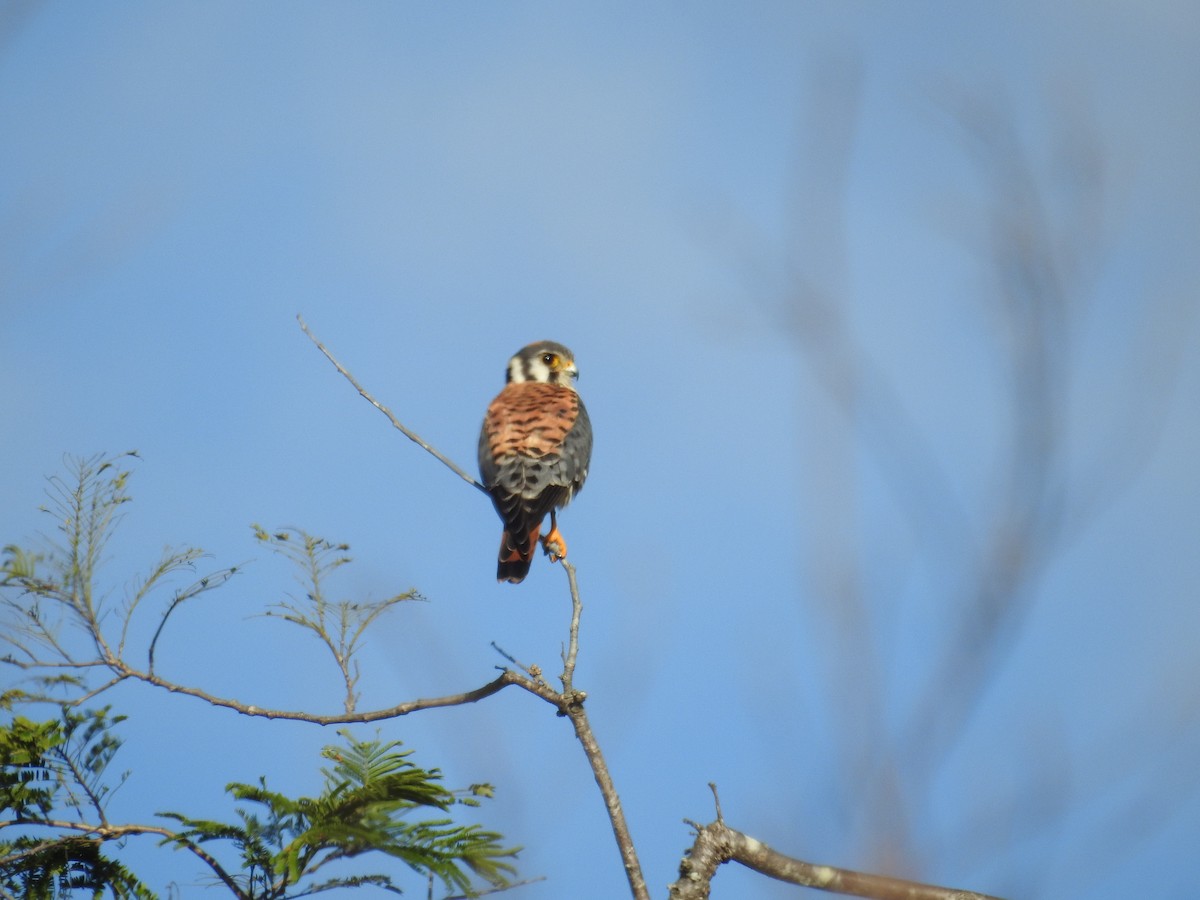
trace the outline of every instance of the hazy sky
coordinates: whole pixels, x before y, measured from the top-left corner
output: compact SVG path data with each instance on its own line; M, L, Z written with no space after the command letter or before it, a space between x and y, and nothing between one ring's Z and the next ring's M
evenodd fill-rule
M624 801L652 891L662 897L691 835L681 820L713 817L707 781L718 782L728 823L803 859L883 870L1015 897L1181 896L1197 882L1200 604L1200 364L1195 295L1200 278L1200 17L1192 3L1053 3L407 4L19 3L0 23L0 545L47 528L37 508L64 455L139 450L130 506L105 581L115 601L167 544L203 546L212 568L249 562L246 574L174 617L157 650L163 674L262 706L338 710L337 671L312 639L254 614L296 588L289 569L254 543L249 525L297 526L352 546L356 561L336 585L345 596L383 596L415 585L430 601L389 614L363 651L362 709L480 686L501 662L490 642L553 673L570 614L564 575L541 560L519 588L493 583L499 523L486 501L389 427L297 329L297 312L381 402L471 471L480 419L517 347L548 337L574 349L597 441L589 485L561 519L586 602L578 680ZM622 897L625 881L599 797L569 728L538 700L511 690L484 703L381 724L456 785L492 781L499 795L480 815L524 850L522 898ZM997 517L1032 487L1008 471L1013 415L1007 364L1024 347L1007 332L995 262L998 241L1049 236L1067 306L1050 358L1065 378L1052 467L1067 511L1054 533L1028 536L1032 563L986 685L960 720L947 699L967 676L937 667ZM316 791L319 749L334 732L253 721L132 686L113 693L128 743L115 765L135 772L114 803L114 820L162 809L228 816L223 784L265 774L280 791ZM173 879L191 897L199 868L147 841L123 849L160 891ZM722 870L714 896L796 897L756 876ZM955 733L936 749L910 733L927 707Z

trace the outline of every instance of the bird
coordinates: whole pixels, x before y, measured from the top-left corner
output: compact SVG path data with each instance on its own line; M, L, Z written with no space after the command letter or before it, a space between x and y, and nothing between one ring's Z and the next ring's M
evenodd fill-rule
M556 513L580 491L588 475L593 439L589 417L574 385L579 373L571 351L558 342L542 341L527 345L509 359L505 386L488 406L481 429L478 451L481 480L504 526L497 562L497 582L519 584L527 576L545 516L550 513L550 529L541 542L552 563L566 557L567 547L557 527Z

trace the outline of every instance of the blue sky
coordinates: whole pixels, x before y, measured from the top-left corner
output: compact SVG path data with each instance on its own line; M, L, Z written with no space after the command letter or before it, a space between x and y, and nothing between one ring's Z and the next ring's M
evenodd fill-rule
M494 677L491 641L552 671L569 617L564 575L540 562L519 589L493 584L498 523L487 503L397 433L342 380L295 326L297 312L371 391L428 440L472 470L478 424L516 348L549 337L574 349L597 443L588 487L562 519L586 602L578 680L625 803L649 882L660 896L690 838L682 819L711 818L707 781L718 782L729 823L798 857L1033 898L1177 896L1196 881L1198 720L1200 372L1195 298L1200 210L1200 21L1190 3L1103 3L397 4L30 4L0 23L0 414L0 541L14 543L44 526L36 510L64 453L140 451L131 507L109 562L114 597L169 544L205 547L214 567L249 562L247 573L173 620L158 657L175 678L262 705L337 710L337 672L310 639L253 615L293 587L289 570L253 544L249 523L297 526L351 545L356 561L339 583L346 596L383 596L414 585L429 599L381 622L364 650L363 708L472 688ZM1055 448L1071 515L1043 542L991 677L941 750L901 740L923 704L939 711L962 674L936 666L1008 493L1010 344L997 315L993 212L1008 195L987 180L970 143L952 111L968 102L1010 125L1070 266L1067 338L1053 350L1069 381ZM486 821L523 846L522 874L548 877L521 897L621 897L624 880L598 794L564 723L533 698L511 691L480 705L384 723L454 784L496 783ZM119 815L169 807L212 816L226 810L221 785L267 773L281 790L314 790L318 748L336 737L315 728L252 722L135 688L111 697L129 717ZM865 368L849 368L820 319L795 315L803 286L828 298ZM194 883L189 860L129 845L153 880ZM1080 210L1078 146L1099 148L1103 203ZM723 870L716 896L796 896L753 876ZM832 398L851 383L862 392L850 419Z

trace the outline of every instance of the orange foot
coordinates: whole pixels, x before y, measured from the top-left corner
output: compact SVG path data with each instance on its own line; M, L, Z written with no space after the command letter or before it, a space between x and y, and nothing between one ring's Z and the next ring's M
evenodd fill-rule
M550 532L542 538L542 543L544 551L550 558L552 563L566 558L567 552L567 546L565 541L556 526L552 526Z

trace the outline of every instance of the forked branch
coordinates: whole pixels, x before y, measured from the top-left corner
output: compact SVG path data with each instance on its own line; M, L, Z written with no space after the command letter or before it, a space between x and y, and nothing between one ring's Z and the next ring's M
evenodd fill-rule
M573 688L573 678L578 650L578 633L582 607L574 566L564 559L562 565L568 577L573 607L568 646L563 652L564 670L562 676L563 691L558 696L560 713L567 716L571 722L578 740L592 769L595 780L603 798L633 897L637 900L649 900L649 893L619 796L585 710L586 693Z

